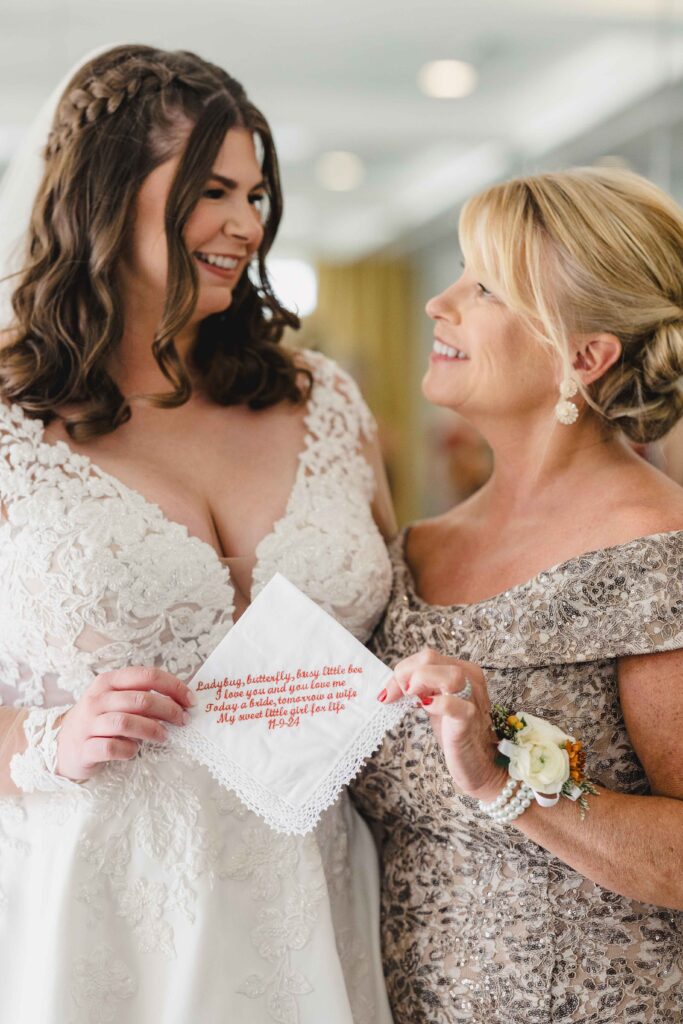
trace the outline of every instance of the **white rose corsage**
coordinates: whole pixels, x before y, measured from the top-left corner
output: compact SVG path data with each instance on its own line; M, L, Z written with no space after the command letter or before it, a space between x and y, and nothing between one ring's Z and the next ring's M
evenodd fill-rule
M586 795L598 795L595 786L585 774L586 755L582 743L552 724L526 712L511 713L502 706L497 704L492 707L491 715L494 729L498 737L499 762L506 767L512 780L517 780L528 787L537 803L544 808L554 806L562 795L578 803L582 820L589 809Z

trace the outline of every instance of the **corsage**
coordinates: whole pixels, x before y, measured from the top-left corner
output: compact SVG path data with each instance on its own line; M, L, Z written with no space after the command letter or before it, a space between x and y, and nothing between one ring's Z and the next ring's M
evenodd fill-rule
M497 704L492 707L491 716L494 730L499 740L497 761L507 768L511 780L496 801L488 805L480 804L482 810L499 821L508 822L519 816L534 799L542 807L554 806L562 795L578 803L581 820L589 810L586 795L598 795L595 786L585 774L586 755L581 742L547 721L525 712L510 713L502 706ZM520 783L519 789L515 790L515 781Z

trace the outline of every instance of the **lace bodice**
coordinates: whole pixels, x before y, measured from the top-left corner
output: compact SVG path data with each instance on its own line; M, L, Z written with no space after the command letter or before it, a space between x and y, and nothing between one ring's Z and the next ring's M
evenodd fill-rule
M7 976L0 992L0 1018L50 1023L185 1024L202 1007L202 1020L317 1024L330 997L333 1024L387 1024L386 997L371 924L376 895L376 868L367 831L344 799L328 811L317 831L302 840L276 835L198 765L167 746L144 745L140 757L109 765L85 786L33 784L31 756L21 755L25 796L0 800L0 957ZM164 516L160 509L63 443L46 443L42 423L27 417L20 408L0 404L0 691L5 703L32 708L25 728L31 742L40 736L45 766L53 736L51 716L78 697L98 673L132 664L156 665L188 680L232 625L235 601L231 575L213 548ZM371 417L351 379L323 355L307 353L314 380L306 414L306 437L286 512L256 549L252 594L279 571L365 641L389 597L391 574L386 548L371 514L375 480L361 448L374 429ZM52 979L49 986L27 987L27 955ZM309 966L311 947L320 958Z
M476 1021L498 1024L576 1022L674 1024L683 1012L683 913L643 905L600 888L515 830L492 822L470 797L457 795L425 715L408 714L389 735L353 788L356 805L383 833L383 941L388 984L397 1024L447 1024ZM585 742L590 777L605 787L626 793L647 794L649 784L629 739L618 700L617 657L683 648L683 532L651 536L568 560L493 598L470 605L431 606L419 598L403 555L403 537L393 544L394 584L387 610L370 646L390 666L426 645L483 667L491 700L548 719Z
M62 442L45 443L43 423L28 418L19 407L0 405L0 498L6 512L0 523L0 692L5 702L27 706L60 704L80 694L96 674L132 663L158 665L182 677L189 677L231 627L235 596L229 572L213 548L164 516L162 510ZM257 547L253 581L254 596L278 570L362 639L368 635L388 595L391 574L381 538L369 511L374 488L373 473L359 449L372 430L372 420L352 380L321 354L307 353L315 382L306 417L306 438L286 512Z

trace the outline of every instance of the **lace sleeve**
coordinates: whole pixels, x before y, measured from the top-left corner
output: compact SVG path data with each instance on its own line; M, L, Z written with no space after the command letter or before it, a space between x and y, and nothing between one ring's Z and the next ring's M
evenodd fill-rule
M82 790L79 784L56 774L57 739L62 718L71 705L48 708L20 709L0 708L0 796L15 795L20 792L57 792Z
M377 426L375 418L365 400L358 384L347 372L339 367L336 363L332 363L335 373L334 386L338 392L344 396L357 416L360 442L375 442L377 435Z
M56 771L57 751L57 741L62 718L72 705L48 708L32 708L28 713L23 723L24 732L27 742L26 748L23 752L14 754L11 759L10 770L12 780L18 789L28 793L38 792L53 793L68 791L82 791L81 785L65 777L58 775Z
M351 375L333 360L319 352L308 350L299 353L303 362L314 375L314 388L336 397L336 411L342 415L347 428L354 432L359 446L366 442L375 440L377 432L377 426L373 415L363 397L360 388Z
M334 465L345 465L347 474L356 474L356 481L360 483L371 506L374 520L385 538L392 538L397 532L392 500L379 443L376 422L354 379L334 361L318 352L306 351L299 354L313 374L314 388L306 422L309 433L308 452L306 458L311 472L322 473Z
M379 440L376 420L365 400L358 385L352 377L332 360L326 359L324 364L317 364L326 371L327 385L346 403L351 422L355 427L357 440L361 454L372 470L374 479L374 493L372 503L373 518L385 539L389 540L396 536L398 531L393 502ZM320 360L320 356L316 352L315 357Z
M28 709L17 709L0 707L0 796L15 795L19 791L11 777L11 763L15 755L23 753L27 747L27 741L23 726L29 713Z

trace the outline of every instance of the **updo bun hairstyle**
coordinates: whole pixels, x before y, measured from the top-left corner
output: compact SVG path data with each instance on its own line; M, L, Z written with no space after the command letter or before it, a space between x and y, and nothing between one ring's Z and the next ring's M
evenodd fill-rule
M571 369L571 337L608 332L621 340L622 357L595 382L579 390L607 428L619 429L633 442L648 443L663 437L683 415L683 211L666 193L645 179L629 171L607 168L579 168L515 179L490 188L470 200L461 211L460 240L468 264L483 271L498 285L503 300L526 320L538 338L556 352L566 377Z

